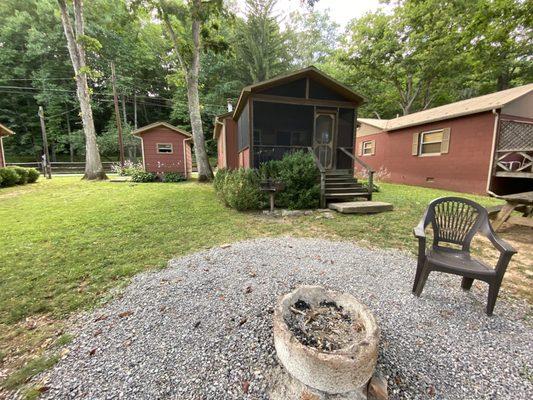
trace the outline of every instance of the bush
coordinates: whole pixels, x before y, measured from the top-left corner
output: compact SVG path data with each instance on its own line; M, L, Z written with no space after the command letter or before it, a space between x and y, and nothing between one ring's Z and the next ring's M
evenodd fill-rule
M265 164L260 167L261 179L271 179L281 181L284 185L284 190L276 194L275 199L276 206L284 208L295 209L299 209L318 208L320 199L320 187L319 182L320 174L318 169L311 154L301 151L285 155L281 161L271 161Z
M2 179L2 187L7 187L16 185L20 179L19 175L17 173L14 169L9 167L10 168L0 168L0 176Z
M18 179L17 184L22 185L26 184L28 181L28 176L29 174L27 169L21 167L16 166L12 167L7 167L13 169L18 176Z
M29 183L33 183L37 181L40 175L39 171L37 169L33 168L28 168L28 178L27 182Z
M163 174L163 181L166 182L181 182L186 180L186 178L181 174L177 172L168 172Z
M252 169L239 169L230 171L224 170L218 171L215 178L214 186L219 196L226 205L239 211L248 210L257 210L263 208L266 203L266 196L260 189L260 180L258 172Z
M137 170L132 173L131 177L133 182L144 183L157 181L157 175L153 173L149 172L146 172L142 170Z

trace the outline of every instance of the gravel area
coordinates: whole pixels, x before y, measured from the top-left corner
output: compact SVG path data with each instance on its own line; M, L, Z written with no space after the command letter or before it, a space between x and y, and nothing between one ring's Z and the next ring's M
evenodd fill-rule
M390 399L533 399L533 329L523 320L525 308L499 299L492 318L485 316L486 286L475 287L467 294L460 289L460 278L432 273L420 299L410 294L416 260L402 252L364 249L350 243L308 239L281 238L252 240L209 250L171 261L166 269L136 276L120 296L101 308L83 317L75 331L76 338L67 348L68 352L46 378L47 391L41 396L46 399L157 399L268 399L267 389L270 373L277 364L272 339L272 309L277 297L302 284L320 284L332 289L349 292L366 304L374 311L381 329L381 348L377 369L388 379Z

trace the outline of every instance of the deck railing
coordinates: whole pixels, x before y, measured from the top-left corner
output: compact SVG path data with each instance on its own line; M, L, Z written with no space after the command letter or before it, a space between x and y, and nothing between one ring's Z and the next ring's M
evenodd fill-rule
M348 151L343 147L338 148L345 154L351 158L354 161L360 165L366 170L368 177L368 186L369 200L372 200L372 194L374 190L373 177L373 176L375 172L370 166Z
M316 165L320 173L320 207L325 209L326 205L326 170L313 150L312 147L308 147L308 152L312 155Z

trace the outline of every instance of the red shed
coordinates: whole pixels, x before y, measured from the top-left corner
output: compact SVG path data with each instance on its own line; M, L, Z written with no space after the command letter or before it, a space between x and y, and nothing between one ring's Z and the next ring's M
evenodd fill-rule
M146 171L161 174L167 172L175 172L180 173L187 178L192 170L192 154L191 150L192 140L191 134L174 126L164 122L156 122L140 128L131 133L140 138L142 143L142 148L143 164Z
M3 144L3 136L13 135L15 133L6 127L4 125L0 124L0 167L5 167L5 160Z
M462 192L484 194L488 191L503 194L530 191L533 187L533 84L522 86L430 109L389 120L359 118L356 142L357 154L377 171L381 170L384 179L392 182L451 190Z

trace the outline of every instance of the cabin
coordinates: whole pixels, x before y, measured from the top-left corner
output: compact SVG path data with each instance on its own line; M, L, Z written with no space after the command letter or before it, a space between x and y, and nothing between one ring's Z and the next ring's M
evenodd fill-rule
M3 125L1 123L0 126L0 168L6 166L5 156L4 152L3 141L3 137L11 135L14 135L14 132L9 129Z
M187 132L172 125L165 122L156 122L149 125L139 128L131 133L141 139L141 144L143 165L146 172L151 172L160 175L170 172L180 173L187 179L192 171L192 136Z
M441 106L389 120L359 118L356 143L357 155L381 175L382 179L391 182L479 194L493 193L503 195L524 192L533 190L533 84L522 86Z
M353 178L353 162L360 162L354 154L355 144L355 129L358 107L363 103L363 98L352 90L315 67L312 66L245 87L241 92L233 113L222 115L216 118L214 136L219 140L219 167L226 165L230 168L258 168L261 164L271 160L278 160L288 153L300 150L311 153L321 173L321 203L336 200L352 200L357 197L371 197L371 193ZM227 136L220 140L223 129ZM237 138L234 146L233 138Z

